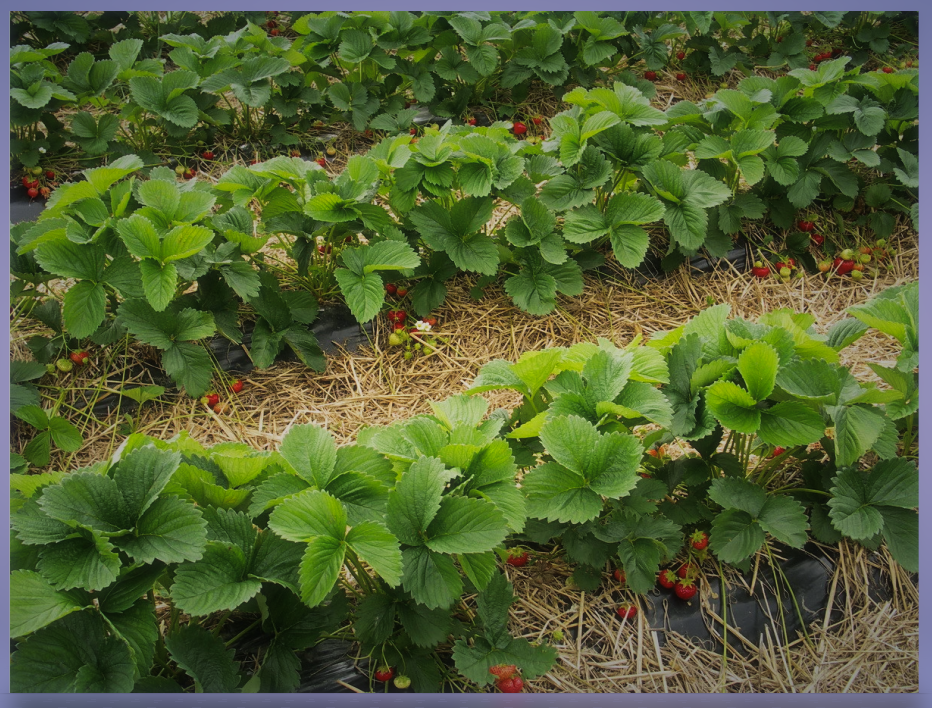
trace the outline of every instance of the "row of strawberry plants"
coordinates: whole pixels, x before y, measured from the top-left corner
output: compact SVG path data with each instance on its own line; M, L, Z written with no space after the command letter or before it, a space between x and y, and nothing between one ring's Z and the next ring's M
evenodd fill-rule
M184 433L168 442L134 433L105 461L68 473L11 476L11 635L19 640L10 665L12 691L109 692L177 690L291 692L299 684L299 653L329 635L353 639L376 668L373 678L420 691L439 691L452 666L476 688L494 683L508 693L549 670L557 652L508 633L508 610L514 595L498 564L522 565L528 558L516 543L558 544L579 567L573 577L581 588L594 589L612 562L633 594L650 591L663 563L681 557L684 539L692 540L679 596L692 597L696 576L710 558L742 568L780 543L800 548L811 536L828 544L846 537L873 548L884 542L895 559L909 571L918 568L918 474L911 456L917 401L918 286L914 283L886 290L820 336L810 316L780 309L751 322L729 315L727 306L711 307L678 329L620 348L605 340L528 353L515 363L496 360L484 366L466 394L431 404L432 414L360 431L355 444L338 447L330 433L314 425L293 425L276 452L260 452L237 442L204 447ZM859 381L838 362L840 352L870 327L894 336L903 346L895 367L870 366L890 389ZM266 648L251 673L225 625L233 614L254 620L247 630L264 636ZM502 389L521 392L524 402L513 411L492 411L479 393ZM654 447L678 441L694 451L670 461ZM478 621L463 600L477 592Z
M352 156L342 174L332 178L317 164L289 156L230 169L215 183L181 179L167 167L152 168L146 181L135 178L143 161L133 154L84 172L85 180L57 189L36 223L18 224L12 231L14 295L36 295L35 285L57 277L77 280L64 296L62 307L50 300L31 312L57 334L29 341L37 361L47 364L88 337L99 346L114 343L127 333L163 351L164 369L191 394L199 397L211 384L210 356L196 342L217 333L240 343L239 303L248 303L256 321L250 353L257 367L268 367L286 345L307 365L321 370L324 357L306 326L317 316L317 299L340 293L359 321L370 321L385 307L387 285L379 273L396 272L412 284L409 301L416 314L425 318L445 301L446 281L461 271L478 275L476 294L499 279L518 307L539 316L555 309L557 293L577 296L583 289L582 270L602 263L609 247L620 264L631 269L641 264L652 243L646 227L662 220L668 238L654 239L654 249L667 248L667 268L704 248L715 256L726 252L747 221L764 218L786 231L784 247L811 270L826 238L796 211L818 203L835 209L839 224L822 223L837 249L865 246L847 237L844 216L862 200L869 210L855 220L882 238L893 232L896 212L907 212L917 224L917 74L847 71L844 57L775 80L752 76L700 103L681 101L664 112L649 105L654 87L627 74L611 88L577 89L563 97L573 107L554 116L548 140L518 139L514 125L429 127L419 137L404 133L384 138L365 155ZM263 248L274 234L291 260ZM298 284L281 290L281 277Z
M425 103L436 116L463 118L471 106L482 105L497 118L516 117L534 82L557 89L602 85L625 66L645 63L650 73L671 61L676 46L676 67L695 72L709 64L717 76L737 68L747 74L760 65L770 69L808 65L788 50L815 27L838 28L846 18L853 37L884 23L871 13L770 14L754 13L580 13L401 12L307 14L291 18L290 39L283 36L275 18L262 23L256 13L232 13L198 24L181 15L153 27L150 13L110 13L86 19L73 13L34 12L33 29L20 34L34 43L14 46L11 52L11 125L16 133L10 148L24 167L36 167L72 144L88 156L150 152L167 143L190 159L192 142L207 146L222 134L238 140L260 140L270 135L273 145L294 146L305 142L309 130L322 121L346 120L359 131L407 128L415 113L410 102ZM62 72L51 60L71 47L59 38L87 41L93 32L89 23L94 21L97 52L81 51ZM781 48L764 58L769 35L786 26L793 28ZM226 96L231 92L240 105L236 110ZM743 39L733 42L730 35L741 29ZM870 46L883 53L879 38ZM61 113L64 107L86 109Z

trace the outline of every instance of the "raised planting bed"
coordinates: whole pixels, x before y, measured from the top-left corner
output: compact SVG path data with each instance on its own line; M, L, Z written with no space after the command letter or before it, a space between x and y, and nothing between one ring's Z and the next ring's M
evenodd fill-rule
M251 691L323 690L325 682L431 691L454 685L463 690L520 690L551 671L568 637L522 632L508 608L533 601L521 571L544 571L547 561L570 566L582 609L586 595L608 588L619 639L638 614L618 616L625 602L642 609L646 630L701 639L697 617L722 636L721 621L738 631L727 642L738 655L758 645L764 616L767 642L791 639L838 597L829 563L802 551L812 541L884 547L894 563L913 573L918 569L918 477L914 455L916 327L890 328L891 324L917 321L917 284L891 288L850 312L824 339L813 335L808 317L781 310L752 322L728 315L728 306L712 306L683 326L622 349L605 340L531 352L512 363L500 359L484 366L465 394L431 404L432 413L361 430L352 444L338 447L332 433L314 424L292 424L274 450L229 441L206 447L185 432L169 441L134 433L107 459L69 473L11 475L12 499L12 689L20 691L153 690ZM863 321L896 336L903 347L895 368L874 366L874 372L899 386L884 391L851 375L836 356L869 330ZM354 643L351 656L369 675L353 674L345 645L322 645L329 665L314 679L306 654L326 638ZM655 591L659 570L682 567L686 603ZM513 389L522 399L517 408L493 410L481 393ZM83 681L104 658L115 667L92 686ZM37 684L51 662L69 669ZM32 426L37 422L28 406L19 412ZM613 565L619 571L616 585L604 575ZM86 651L69 649L79 636ZM553 606L555 622L567 612Z

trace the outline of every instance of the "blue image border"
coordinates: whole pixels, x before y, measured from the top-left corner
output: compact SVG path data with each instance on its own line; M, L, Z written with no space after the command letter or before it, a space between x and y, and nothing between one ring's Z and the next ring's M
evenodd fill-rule
M871 708L889 706L932 706L932 700L921 689L919 694L587 694L139 694L9 694L9 665L0 663L0 686L6 693L0 704L18 708L185 708L193 706L225 708L315 706L322 708L418 708L439 705L451 708L478 708L483 705L531 708L601 708L609 706L690 708L702 706L800 706L824 706L828 708ZM510 3L503 7L495 3L410 0L406 2L349 2L340 6L345 10L486 10L645 10L641 5L600 1L583 4L547 1ZM241 0L219 3L165 1L154 5L101 0L92 7L76 8L72 2L29 2L29 10L112 10L143 9L205 11L251 10L257 5ZM839 3L833 0L819 5L819 10L878 11L884 8L862 2ZM927 134L932 132L920 124L920 177L932 174ZM287 3L276 5L280 11L313 12L335 8ZM710 5L717 11L755 9L742 2L728 0ZM920 495L923 505L932 498L932 485L923 479L924 464L920 461ZM920 72L920 112L925 115L931 94ZM932 514L920 515L920 539L929 537L932 527ZM696 3L666 3L656 11L696 10ZM920 571L932 570L929 548L920 543ZM932 279L920 283L920 303L932 302ZM9 582L2 586L5 626L9 634ZM932 312L920 307L920 332L930 331ZM900 11L921 11L922 3L912 0L893 7ZM920 48L929 43L930 29L920 22ZM920 439L932 429L930 419L919 418ZM9 554L0 554L3 578L9 578ZM812 9L809 5L798 6L794 4L778 5L780 11ZM920 272L925 272L929 254L920 250ZM6 21L1 28L8 47L10 36L10 24ZM920 378L921 398L928 396L929 383ZM2 380L9 380L9 360L4 357ZM9 132L3 131L4 154L9 154ZM0 485L7 509L9 509L9 487ZM924 675L924 653L919 649L920 676ZM9 251L4 247L1 258L9 269ZM9 307L9 289L3 288L4 307ZM927 632L920 626L920 647L929 646L922 640ZM9 121L9 103L2 102L5 119ZM9 399L2 402L3 411L9 416ZM9 223L9 203L5 203L3 213ZM9 523L3 532L9 546ZM775 9L777 2L759 10ZM9 93L9 77L5 74L5 82ZM921 362L927 358L921 351Z

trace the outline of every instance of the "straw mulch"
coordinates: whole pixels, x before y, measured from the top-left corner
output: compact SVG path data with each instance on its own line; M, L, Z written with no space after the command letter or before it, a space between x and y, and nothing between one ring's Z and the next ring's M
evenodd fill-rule
M618 585L606 581L594 595L571 590L563 585L571 570L549 562L542 572L532 565L519 569L508 568L518 598L512 610L512 631L532 641L551 641L554 629L564 632L564 642L555 644L559 654L558 663L546 674L530 683L534 692L605 692L616 693L745 692L810 693L859 692L918 692L918 589L884 551L872 559L864 549L842 543L831 586L836 606L843 610L843 620L831 625L827 620L810 628L808 637L791 638L789 647L781 643L782 629L777 622L769 626L759 642L749 641L734 626L728 626L728 646L742 645L744 652L705 649L684 636L647 625L643 613L622 622L614 612L620 601ZM890 600L878 603L868 597L868 565L875 566L892 592ZM722 621L704 601L692 603L716 636L724 636Z

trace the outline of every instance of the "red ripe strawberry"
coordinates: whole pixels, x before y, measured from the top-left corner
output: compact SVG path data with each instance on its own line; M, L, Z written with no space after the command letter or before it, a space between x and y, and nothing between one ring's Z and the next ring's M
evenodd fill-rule
M409 131L410 135L416 135L417 131L416 127L411 127Z
M682 579L697 577L699 573L699 567L694 563L683 563L677 571L677 576Z
M437 320L435 317L431 316L430 317L424 318L423 317L423 321L430 325L431 327L435 327L437 324Z
M471 126L475 126L477 123L477 119L473 117L468 119L467 123Z
M697 588L694 582L691 580L684 579L677 582L674 586L674 591L678 598L684 600L688 600L694 597L697 592Z
M770 456L770 458L774 458L777 457L785 452L785 448L781 447L782 446L777 446L773 451Z
M784 268L788 267L788 264L784 262L780 261L775 264L775 268L778 272L782 270Z
M649 81L655 81L657 80L657 76L656 72L652 71L646 71L644 74L644 78Z
M515 567L521 567L527 564L529 557L528 552L521 549L514 548L509 550L509 553L506 562Z
M685 59L686 54L682 51L678 51L680 52L677 52L676 57L679 61Z
M515 122L513 125L513 133L516 135L522 135L526 133L527 129L526 125L521 122Z
M807 68L811 71L815 71L817 67L816 64L810 64Z
M30 187L27 191L27 195L32 199L36 198L39 194L39 190L33 187Z
M80 352L72 352L69 357L73 363L80 365L84 365L89 356L85 350Z
M766 279L770 274L769 268L762 266L756 266L752 268L752 272L754 276L760 279Z
M276 28L274 28L270 30L269 34L272 36L279 36L280 34L280 30Z
M55 178L55 174L53 171L49 170L50 171L46 171L45 175L47 179L51 180Z
M212 408L218 405L219 401L219 395L215 393L210 393L205 396L208 407Z
M318 157L316 161L318 165L322 167L326 167L327 163L326 159L323 157Z
M620 569L616 569L613 574L614 578L620 583L626 583L626 576L624 570Z
M398 287L396 291L398 298L402 298L406 296L409 290L405 287Z
M833 260L832 264L832 268L837 271L843 262L841 258L837 257L836 256Z
M196 176L196 172L191 168L187 168L184 173L183 175L185 179L191 179L195 177Z
M375 679L382 682L386 682L390 681L394 677L394 673L392 668L388 666L381 666L375 671L374 675Z
M406 326L403 321L399 321L394 323L394 330L397 331L403 330L407 327Z
M662 587L668 589L672 589L676 583L678 578L674 572L669 569L664 569L658 575L658 584Z
M539 117L534 117L532 120L532 122L536 125L541 125L542 121L543 120Z
M244 387L244 384L242 380L237 380L230 386L231 392L238 393L242 391Z
M629 603L625 603L617 608L616 613L623 619L630 619L636 616L637 612L637 607L634 605Z
M853 270L855 266L854 260L843 260L838 268L838 272L841 276L847 274Z
M27 175L28 176L23 176L21 181L22 181L23 186L28 188L30 184L31 180L29 176Z
M25 186L30 189L38 188L39 186L39 181L35 179L25 182Z
M888 74L892 74L895 70L891 67L883 67L882 72Z
M687 77L686 73L680 72L676 74L676 79L681 82L685 81Z
M497 687L504 693L515 693L522 692L523 688L523 681L520 677L516 677L504 679L499 679L496 683Z
M202 157L206 160L213 160L214 158L214 154L212 151L208 150L202 153Z
M811 47L813 44L813 40L809 39L807 40L806 41L806 45L807 47Z
M690 542L693 549L699 551L703 550L708 547L709 539L708 534L700 530L698 530L693 532L690 538Z
M813 231L815 226L813 222L809 221L802 220L797 222L797 226L799 230L807 233Z
M266 26L270 29L277 27L277 23L273 20L269 20L266 24Z
M812 242L816 245L821 247L824 243L824 236L817 233L813 233L810 237Z
M320 254L327 254L331 253L331 247L328 243L327 245L322 244L318 245L317 249Z
M397 290L397 286L392 283L386 283L384 287L386 292L390 295L395 295Z
M259 164L259 160L255 158L254 158L250 160L250 164L253 165Z
M783 39L783 37L777 37L776 41L778 42L776 43L782 43Z
M516 665L508 665L500 664L490 668L489 672L497 677L499 680L504 679L509 679L513 677L517 671Z

